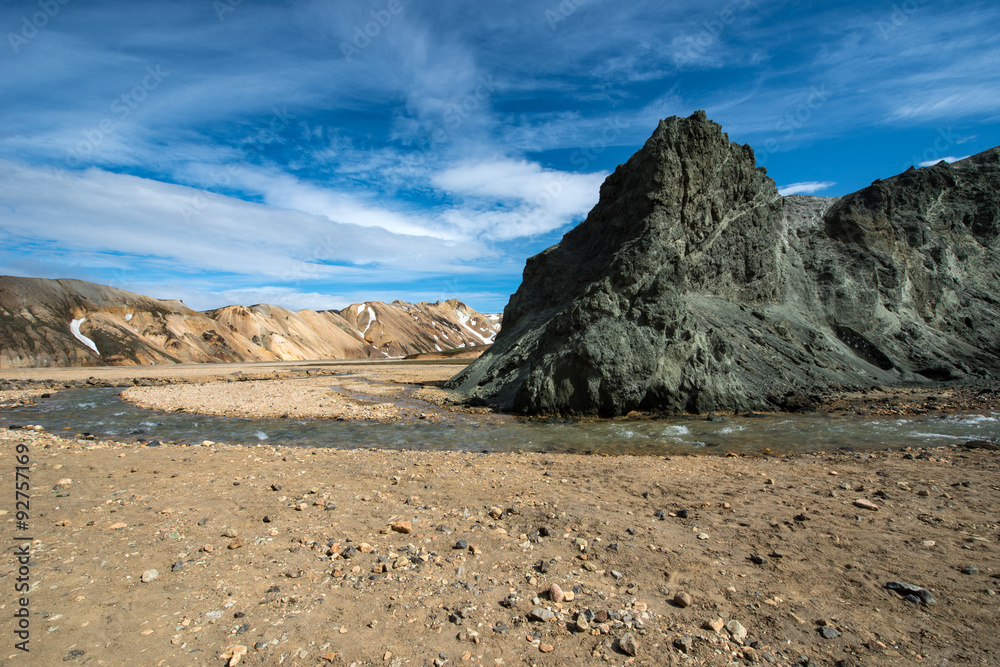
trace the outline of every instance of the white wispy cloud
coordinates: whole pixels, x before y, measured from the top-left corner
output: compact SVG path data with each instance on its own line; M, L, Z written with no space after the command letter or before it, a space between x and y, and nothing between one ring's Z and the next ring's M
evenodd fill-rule
M474 241L447 243L436 237L403 234L330 219L326 216L260 204L157 181L95 169L78 172L32 167L0 160L0 201L7 203L0 211L0 221L9 239L36 245L46 244L63 251L154 258L184 272L202 270L287 279L332 279L368 273L371 279L380 277L363 268L369 264L382 267L384 279L401 270L413 272L450 270L463 271L463 265L486 255L486 247Z
M168 286L201 303L232 297L332 303L364 290L406 297L428 276L444 272L461 278L446 288L499 300L515 289L525 255L539 250L594 206L603 176L640 147L662 118L703 108L737 141L750 143L788 192L815 193L846 184L879 159L897 164L958 151L981 150L995 143L1000 101L1000 36L990 29L1000 18L996 3L972 0L958 8L926 2L913 9L864 3L784 3L767 0L706 0L698 3L586 0L473 4L450 0L426 4L404 0L389 18L380 13L387 4L321 0L239 2L221 17L211 2L130 5L96 0L69 4L17 53L0 49L0 243L0 270L45 275L68 271L89 278L147 272L145 287ZM858 155L858 138L892 133L913 143L874 141L869 156ZM0 24L16 29L29 6L0 6ZM826 156L822 171L807 152L843 142L842 154ZM938 130L955 139L942 149ZM164 74L154 87L148 67ZM358 48L348 58L342 44Z
M795 194L813 194L828 189L836 184L835 182L827 181L821 182L800 182L778 187L779 194L783 196Z
M926 167L934 165L940 162L952 163L967 159L970 155L960 157L948 156L936 159L929 160L920 162L919 167Z

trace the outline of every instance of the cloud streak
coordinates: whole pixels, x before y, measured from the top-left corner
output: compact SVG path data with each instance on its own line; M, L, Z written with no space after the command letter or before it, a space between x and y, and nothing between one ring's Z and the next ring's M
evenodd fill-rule
M575 1L569 4L516 1L475 6L454 0L431 3L329 0L256 0L214 8L212 2L122 3L95 0L69 3L26 43L0 45L0 234L2 271L112 280L153 290L168 287L197 301L271 295L285 304L334 303L369 292L407 299L416 294L482 298L480 310L500 310L518 282L525 257L555 242L596 203L602 180L643 143L661 118L705 108L738 142L749 142L785 192L840 194L872 179L864 169L883 171L925 153L942 133L971 138L961 151L973 153L1000 143L1000 37L990 28L1000 20L996 3L973 0L957 8L921 3L911 12L854 1L823 5L762 0L707 0L701 3ZM17 33L32 2L0 6L0 28Z

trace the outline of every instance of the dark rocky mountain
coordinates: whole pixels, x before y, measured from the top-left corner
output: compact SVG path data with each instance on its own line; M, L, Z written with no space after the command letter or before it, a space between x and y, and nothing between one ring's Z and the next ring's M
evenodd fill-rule
M499 328L499 317L482 315L458 300L412 304L400 301L354 304L340 311L288 310L275 305L231 306L207 312L193 311L178 300L161 300L110 287L77 280L53 280L0 276L0 367L72 366L336 359L382 359L422 353L435 353L458 348L473 350L487 348Z
M690 117L663 120L645 146L604 181L598 206L559 243L527 261L521 285L505 309L504 326L493 347L450 383L467 401L530 414L621 415L633 410L689 412L795 409L810 395L839 389L995 377L1000 367L1000 148L955 163L911 170L839 199L780 195L749 146L735 144L700 111Z

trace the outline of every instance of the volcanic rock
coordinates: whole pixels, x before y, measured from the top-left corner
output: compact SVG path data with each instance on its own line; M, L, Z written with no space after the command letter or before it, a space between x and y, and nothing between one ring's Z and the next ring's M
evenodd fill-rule
M955 163L908 171L840 199L781 195L748 146L735 144L703 113L663 120L646 145L604 181L598 206L556 245L528 260L521 285L504 310L504 326L492 348L449 383L470 405L485 404L520 413L619 416L636 409L663 413L809 409L809 396L831 391L995 376L1000 366L1000 147Z

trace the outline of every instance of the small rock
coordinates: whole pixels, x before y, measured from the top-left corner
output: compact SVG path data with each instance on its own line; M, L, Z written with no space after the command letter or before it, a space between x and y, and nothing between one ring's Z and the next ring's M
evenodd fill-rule
M685 592L677 592L674 596L673 600L674 604L681 608L685 608L691 605L692 601L692 596Z
M693 641L691 637L683 637L673 640L673 646L679 650L686 654L690 652L693 644Z
M412 526L410 522L402 521L404 522L397 522L390 525L393 531L404 534L408 534L412 532Z
M555 650L553 645L543 643L538 646L541 653L549 653Z
M747 636L747 630L739 621L731 620L724 626L732 638L741 643Z
M144 572L143 572L140 579L142 583L148 583L158 578L158 571L155 569L150 569Z
M243 538L237 537L231 541L227 548L233 550L241 548L245 543Z
M962 573L968 575L979 575L979 570L976 566L972 565L967 565L962 569Z
M885 584L885 588L895 591L900 595L907 598L912 597L918 602L922 602L926 605L932 605L936 602L931 592L924 588L911 584L901 582L891 581Z
M872 511L878 511L879 507L874 503L866 499L858 499L853 502L853 505L856 507Z
M467 549L469 545L468 545L467 541L463 540L458 540L452 548L458 550L463 550Z
M627 632L618 640L618 646L621 651L627 655L634 657L638 654L638 645L631 633Z
M180 571L183 567L183 561L179 560L173 564L171 570L175 572Z
M564 593L558 585L554 583L549 587L548 594L549 598L552 602L557 603L563 602L564 597Z
M721 618L718 618L704 623L703 628L707 630L710 630L716 633L720 633L724 629L725 625Z
M574 627L575 631L580 632L587 632L590 627L588 620L581 614L577 619Z
M826 625L819 628L819 633L823 638L828 639L835 639L842 634L837 630L831 626Z
M231 538L236 538L238 535L236 529L228 528L221 534L222 537Z
M761 565L767 563L767 559L764 557L757 554L750 555L750 559L754 564Z
M527 614L527 619L540 622L547 622L554 618L555 614L549 610L539 607L537 607Z

